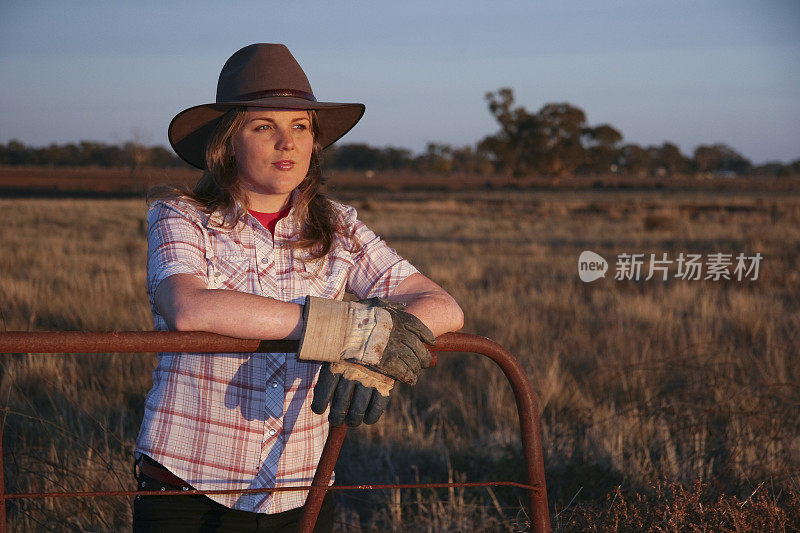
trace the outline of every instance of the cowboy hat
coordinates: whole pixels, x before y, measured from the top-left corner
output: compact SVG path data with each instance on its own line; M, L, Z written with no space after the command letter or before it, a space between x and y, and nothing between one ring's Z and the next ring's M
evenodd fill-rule
M360 103L338 103L317 101L306 76L302 69L285 45L260 43L247 46L234 53L223 66L219 78L215 103L195 106L178 113L171 121L168 132L171 145L177 154L188 163L200 169L206 169L205 154L207 143L219 119L230 109L240 106L249 106L265 108L315 110L319 121L319 137L315 140L324 148L335 142L352 128L361 119L366 107Z

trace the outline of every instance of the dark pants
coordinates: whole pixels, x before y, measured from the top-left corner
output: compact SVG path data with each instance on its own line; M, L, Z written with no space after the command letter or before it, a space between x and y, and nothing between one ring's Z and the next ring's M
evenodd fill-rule
M270 515L231 509L220 504L203 495L178 495L174 496L137 496L134 501L133 532L167 532L171 533L194 532L213 533L240 532L283 532L287 533L296 531L302 514L302 507ZM329 533L333 531L334 505L331 492L327 492L314 529L314 533ZM180 490L180 487L166 484L139 473L137 487L142 490Z

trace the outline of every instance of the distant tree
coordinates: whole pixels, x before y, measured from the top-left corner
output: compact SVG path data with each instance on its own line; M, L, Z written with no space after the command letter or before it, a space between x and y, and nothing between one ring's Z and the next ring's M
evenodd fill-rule
M347 144L339 146L335 153L335 159L331 160L331 165L337 168L359 170L368 170L377 168L381 158L380 150L363 143Z
M500 125L500 131L483 139L478 148L490 154L500 170L513 175L521 175L534 172L546 173L557 177L572 173L587 161L588 152L584 142L590 141L595 148L593 155L609 164L612 158L606 152L613 151L616 144L621 141L622 134L607 124L592 128L586 125L586 116L583 110L567 103L548 103L535 113L531 113L522 107L515 107L513 91L509 88L503 88L495 93L487 93L486 98L490 111Z
M694 152L694 163L697 170L701 172L717 172L724 171L740 173L746 173L752 167L752 163L732 148L722 143L711 145L701 145L696 148Z
M449 173L453 171L452 149L449 145L438 143L428 143L425 152L416 158L415 162L418 169L423 172L445 173Z
M745 174L752 168L752 163L742 155L727 145L719 145L723 153L722 170L735 172Z
M11 139L7 145L2 147L0 153L2 153L2 159L0 159L3 164L12 165L19 165L30 164L30 153L20 141L16 139Z
M410 150L392 147L380 148L361 143L354 143L331 147L323 153L325 168L349 170L381 170L403 168L410 166L412 160Z
M344 170L371 170L412 169L418 172L447 174L456 172L468 174L490 174L495 170L488 153L479 149L469 146L455 148L447 144L431 142L426 145L425 151L415 157L406 149L391 147L380 148L361 143L333 146L325 150L323 163L326 168Z
M51 144L43 148L33 150L33 164L55 166L73 166L78 159L80 151L79 147L73 144L59 145L55 144Z
M178 166L183 162L180 159L175 157L171 151L162 146L154 146L149 148L146 160L148 166L159 168L164 168Z
M583 133L583 138L587 146L585 162L580 168L581 172L586 173L608 173L619 158L619 144L623 138L622 134L615 128L608 124L602 124L598 126L586 128Z
M147 162L148 151L146 147L138 142L130 141L123 145L123 151L126 155L126 161L127 165L130 169L131 173L135 172Z
M489 156L486 152L479 149L475 149L471 145L458 148L453 148L451 154L453 170L460 173L469 174L488 175L492 173L494 169Z
M128 156L121 147L114 145L103 145L97 154L102 166L124 166L129 164Z
M701 172L710 172L716 170L721 166L722 154L718 149L712 146L708 146L700 145L694 151L694 163L697 170Z
M411 151L407 149L394 147L389 146L381 150L382 167L386 169L397 169L406 168L411 165L412 157Z
M682 154L678 146L669 142L665 142L659 147L652 147L648 150L651 157L651 165L656 169L663 169L668 175L672 176L688 172L692 162Z
M790 175L790 168L778 161L772 161L756 166L751 169L751 175L759 177L782 177Z
M586 128L586 117L584 111L567 103L546 104L537 114L541 119L547 141L547 147L543 157L545 162L543 170L547 173L557 176L561 176L572 173L585 159L586 151L581 141L581 137Z
M78 160L76 164L81 165L111 166L123 165L122 157L109 157L115 152L121 152L120 148L116 146L110 146L103 143L83 140L78 145L79 151Z
M584 132L584 134L588 139L589 144L610 147L616 147L623 138L622 133L612 126L608 124L602 124L595 127L587 128Z
M500 125L500 131L494 135L487 136L479 144L479 149L491 155L501 172L512 175L518 176L538 171L542 165L541 156L546 149L547 145L544 131L538 117L522 107L514 107L514 96L512 88L502 88L495 93L489 92L485 96L490 111Z
M619 167L624 173L640 177L644 177L648 175L651 167L651 157L649 152L640 146L635 144L628 144L623 146L620 150L619 158L617 163Z

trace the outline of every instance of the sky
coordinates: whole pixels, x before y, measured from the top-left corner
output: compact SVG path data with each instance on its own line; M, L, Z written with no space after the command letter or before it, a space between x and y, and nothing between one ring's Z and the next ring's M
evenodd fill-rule
M364 102L367 110L363 119L341 142L401 147L421 152L429 142L468 146L499 129L486 105L485 93L511 86L518 104L533 112L550 102L567 102L584 110L590 126L608 122L622 132L625 142L646 145L674 142L689 156L699 144L726 143L755 163L777 160L787 162L800 158L800 3L796 0L670 0L580 0L506 2L450 1L235 2L207 1L0 1L0 143L16 139L33 146L89 140L113 143L129 141L167 145L167 126L174 115L185 108L214 101L218 74L226 59L239 48L256 41L285 43L304 69L319 101Z

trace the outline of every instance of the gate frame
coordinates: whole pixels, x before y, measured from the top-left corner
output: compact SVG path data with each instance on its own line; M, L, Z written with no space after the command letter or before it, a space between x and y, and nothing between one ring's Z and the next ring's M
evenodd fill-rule
M198 332L4 332L0 334L0 355L13 353L44 354L137 353L142 352L245 353L297 352L298 341L264 341L233 338L211 333ZM434 356L443 352L470 352L489 357L500 367L512 388L515 398L527 471L528 485L511 482L500 482L457 484L415 484L414 487L455 486L514 485L528 489L531 529L537 533L550 531L550 526L541 438L540 420L534 394L522 366L514 356L499 344L485 337L462 333L448 333L438 337L436 345L428 347ZM347 431L347 425L331 428L311 486L288 488L309 491L298 531L312 532ZM147 494L139 491L73 492L41 493L6 493L3 472L2 433L3 417L0 415L0 533L7 532L6 513L6 499L80 496L85 497L121 495L129 496ZM218 493L227 491L180 491L173 494L197 494ZM401 488L409 485L368 486L353 488ZM165 495L174 493L166 490L157 494Z

